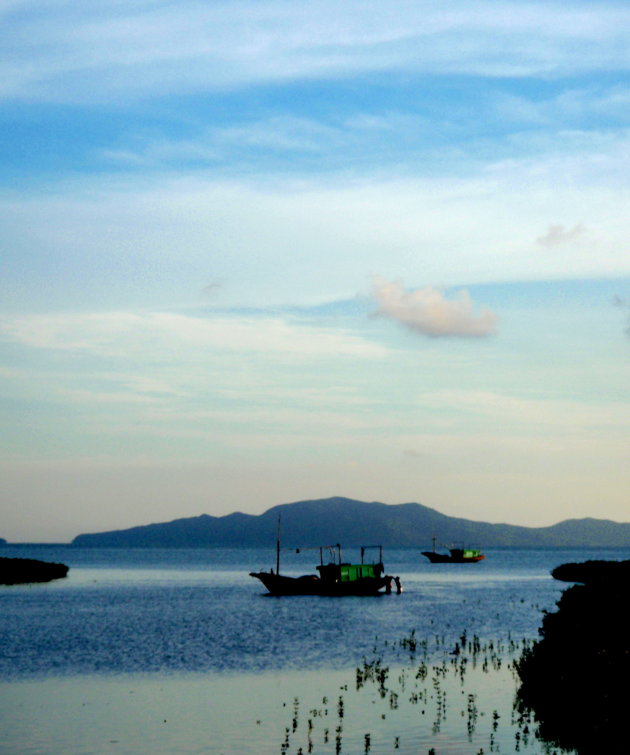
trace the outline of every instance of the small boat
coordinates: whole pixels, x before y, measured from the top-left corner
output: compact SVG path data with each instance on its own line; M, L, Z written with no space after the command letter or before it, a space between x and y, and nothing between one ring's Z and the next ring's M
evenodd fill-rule
M421 554L428 558L431 563L476 563L486 558L479 549L465 548L463 546L459 547L448 548L448 553L441 553L436 550L436 538L433 536L433 551L423 551Z
M276 570L253 572L249 575L260 580L270 594L277 596L284 595L360 596L377 595L383 593L391 593L391 583L395 580L397 592L402 592L399 579L385 574L382 559L382 546L362 546L360 563L343 562L342 551L340 544L319 547L320 555L320 564L316 567L318 574L310 574L294 577L280 574L280 543L278 535L276 566ZM365 562L365 552L369 549L378 549L378 562ZM331 561L324 563L324 551L331 552ZM294 552L300 552L301 548L296 548Z

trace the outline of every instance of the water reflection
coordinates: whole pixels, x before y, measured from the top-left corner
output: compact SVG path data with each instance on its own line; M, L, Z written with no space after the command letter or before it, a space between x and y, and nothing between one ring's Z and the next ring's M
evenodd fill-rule
M536 639L543 610L552 610L564 586L550 578L549 568L568 559L567 554L555 552L497 553L481 564L456 568L424 564L414 552L395 552L387 565L404 580L405 593L376 600L315 598L266 599L247 573L267 560L254 551L172 552L90 551L72 552L70 576L59 583L6 589L0 596L0 677L11 682L0 683L0 752L51 753L151 752L156 753L280 753L393 753L460 755L557 752L537 739L531 713L512 709L516 685L513 664L526 643ZM69 561L60 554L50 553L51 560ZM617 619L622 632L625 619Z
M407 658L405 665L386 665L375 647L375 655L356 669L353 684L346 681L334 688L313 707L308 696L298 696L283 705L292 712L290 724L288 718L280 748L282 753L434 753L438 755L469 755L473 753L550 753L550 748L537 737L531 715L515 706L516 677L513 662L529 644L528 640L484 643L476 636L469 640L464 633L455 647L449 652L436 637L432 642L417 639L414 632L397 644L399 656ZM439 664L435 660L439 650L444 657Z
M531 718L514 708L516 684L513 662L523 649L523 642L483 642L477 637L460 637L456 647L445 645L439 637L419 639L412 633L399 642L375 641L374 653L354 669L253 674L91 676L0 684L2 732L0 750L8 752L68 753L151 752L157 755L172 753L237 753L247 755L326 753L402 754L471 755L479 753L520 753L534 755L553 752L537 739ZM385 663L384 651L399 660Z

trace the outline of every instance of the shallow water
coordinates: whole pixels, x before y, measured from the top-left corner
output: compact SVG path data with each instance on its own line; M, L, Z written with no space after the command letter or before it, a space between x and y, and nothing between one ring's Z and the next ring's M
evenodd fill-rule
M349 753L426 752L433 747L438 755L489 752L545 752L545 747L511 721L515 681L508 666L511 654L536 637L543 610L552 610L564 586L550 578L549 570L560 563L598 558L629 559L630 551L490 551L485 562L472 565L431 565L414 550L385 552L386 571L401 576L405 592L376 598L269 597L247 572L272 565L273 553L248 549L168 550L37 548L4 548L1 554L61 561L72 566L68 578L43 585L15 586L0 590L0 751L9 753L204 752L244 753L343 752ZM356 670L377 663L388 670L386 695L371 681L357 689ZM464 634L486 648L486 668L481 656L464 664L465 654L453 655ZM313 572L313 552L287 557L283 571L295 573ZM413 636L423 652L409 653L400 640ZM425 679L415 678L421 662L428 671ZM338 711L339 697L343 697L343 717Z
M346 671L320 671L230 675L139 676L127 675L112 677L87 676L0 684L0 693L4 698L0 747L6 753L157 753L237 753L244 755L308 752L319 753L419 753L433 748L441 755L464 755L475 751L514 753L516 728L511 726L514 681L508 668L488 674L479 669L467 673L463 682L455 670L439 677L439 688L431 671L425 681L418 682L412 669L389 669L392 677L383 696L375 684L357 689L354 675ZM522 752L539 754L545 751L532 740Z

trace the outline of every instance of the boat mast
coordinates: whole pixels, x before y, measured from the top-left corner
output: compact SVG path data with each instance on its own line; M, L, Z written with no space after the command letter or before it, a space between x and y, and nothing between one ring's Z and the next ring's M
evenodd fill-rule
M277 537L276 560L276 574L280 574L280 548L281 550L280 541L280 526L281 516L279 513L278 517L277 528Z

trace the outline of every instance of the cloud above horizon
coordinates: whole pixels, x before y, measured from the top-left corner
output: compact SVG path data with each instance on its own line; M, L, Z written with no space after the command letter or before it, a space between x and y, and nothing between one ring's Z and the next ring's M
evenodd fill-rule
M626 318L626 325L624 329L625 334L630 337L630 298L616 295L613 301L614 305L620 308L624 311Z
M608 70L619 62L619 51L627 48L628 10L616 2L602 2L595 8L583 4L573 7L558 3L527 3L517 0L506 3L479 2L474 5L454 0L445 6L426 3L349 2L341 4L326 0L310 5L289 4L280 0L260 4L245 0L207 4L186 0L177 4L162 1L125 3L49 4L44 9L29 0L4 13L14 32L6 36L0 97L65 102L163 94L170 91L186 93L298 79L326 78L405 70L424 72L444 71L497 77L571 73L587 70Z
M110 527L112 499L120 509L120 527L155 520L158 501L165 519L178 517L208 501L209 512L247 511L336 491L370 500L421 500L461 516L472 509L489 520L550 524L564 512L627 519L630 466L627 462L630 307L629 203L630 197L630 5L619 0L477 1L346 0L298 4L280 0L124 0L78 3L11 0L0 9L3 43L0 49L0 210L4 255L0 286L0 468L14 480L0 491L0 519L13 541L69 537L68 527ZM143 469L131 487L125 470L134 461Z
M455 298L449 300L437 289L430 287L407 291L400 281L389 281L383 278L375 278L372 295L378 306L375 314L393 319L415 332L426 336L439 337L445 336L478 337L493 335L496 331L497 315L486 309L482 309L476 314L470 294L464 290L457 292Z
M537 238L537 244L550 248L574 241L585 234L586 229L582 224L578 224L571 228L568 228L562 225L558 224L549 226L546 234Z
M277 316L245 317L208 315L203 317L169 312L153 312L145 313L114 311L114 312L7 316L0 322L0 337L36 349L92 353L104 356L124 356L130 353L159 354L174 352L182 348L206 351L210 353L242 351L248 353L283 354L295 359L317 359L327 356L350 355L354 358L382 358L387 350L348 331L306 325L297 319Z

